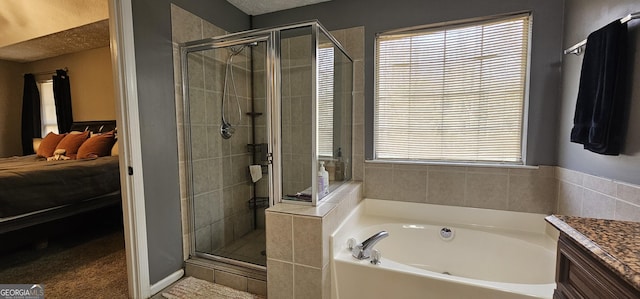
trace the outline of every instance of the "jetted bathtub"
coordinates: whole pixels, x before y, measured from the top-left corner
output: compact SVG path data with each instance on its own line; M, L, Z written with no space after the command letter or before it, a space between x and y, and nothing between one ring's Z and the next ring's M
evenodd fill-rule
M364 199L332 235L331 243L332 271L332 299L366 298L509 298L552 298L554 288L557 231L549 227L544 220L545 215L528 213L368 199ZM373 247L381 252L380 264L374 265L368 260L358 260L353 257L347 245L351 237L359 243L382 230L388 231L389 236L381 240Z

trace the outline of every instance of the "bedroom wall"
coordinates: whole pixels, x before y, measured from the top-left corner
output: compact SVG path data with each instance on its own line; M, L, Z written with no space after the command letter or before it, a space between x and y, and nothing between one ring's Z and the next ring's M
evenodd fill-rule
M0 60L0 157L7 157L22 154L21 139L21 133L20 129L21 125L22 97L23 80L22 65L18 63L8 61Z
M98 48L36 61L24 64L24 72L36 73L58 69L67 67L71 86L71 91L73 115L75 121L108 120L113 120L116 118L113 80L111 66L111 56L109 47ZM42 80L51 79L51 74L35 76L37 80Z
M608 156L596 154L584 149L582 145L570 142L570 132L572 128L579 83L580 73L582 62L584 56L566 55L563 59L562 95L560 104L558 146L558 166L575 171L634 184L640 184L640 117L640 20L633 20L628 23L630 60L628 64L632 71L629 81L634 83L630 92L629 120L626 141L620 156ZM589 33L600 28L605 25L630 13L640 11L640 3L636 0L566 0L565 30L563 48L567 48L586 38Z
M140 127L143 160L144 184L150 280L152 285L183 267L183 261L179 187L177 127L174 92L173 58L171 36L171 13L170 4L173 3L230 32L249 29L249 17L224 0L201 1L189 0L132 0L132 7L135 47Z

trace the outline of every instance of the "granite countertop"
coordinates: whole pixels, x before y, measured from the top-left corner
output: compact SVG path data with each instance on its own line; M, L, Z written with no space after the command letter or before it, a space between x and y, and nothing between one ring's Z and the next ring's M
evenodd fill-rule
M567 235L578 243L585 247L595 257L601 261L637 289L640 290L640 222L635 222L611 220L577 217L573 216L552 215L545 218L546 220L561 232Z

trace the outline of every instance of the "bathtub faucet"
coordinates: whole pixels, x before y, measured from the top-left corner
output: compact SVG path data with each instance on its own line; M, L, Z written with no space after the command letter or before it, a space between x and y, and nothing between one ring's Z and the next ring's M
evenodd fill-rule
M376 243L385 238L389 236L389 233L385 231L380 231L361 243L353 247L352 252L352 256L360 260L369 258L374 247Z

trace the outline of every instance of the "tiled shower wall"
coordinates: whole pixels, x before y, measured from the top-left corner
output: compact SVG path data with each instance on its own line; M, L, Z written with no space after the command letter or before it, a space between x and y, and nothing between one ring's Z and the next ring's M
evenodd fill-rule
M312 151L312 125L311 110L312 95L311 76L312 72L311 65L311 35L304 35L290 38L283 38L281 42L281 67L282 87L281 108L282 162L282 174L283 194L293 194L302 191L311 186L312 180L312 167L311 163Z
M223 139L219 132L222 92L225 67L228 51L223 50L218 52L209 51L189 57L189 78L191 141L191 152L193 164L193 185L195 197L195 218L196 250L209 253L226 245L249 232L253 229L253 214L246 202L252 197L252 185L248 175L248 166L251 162L251 156L247 149L247 144L251 143L251 133L250 118L245 115L250 107L250 67L247 49L234 58L233 69L240 106L242 110L242 121L238 123L239 116L236 107L235 98L227 102L228 117L236 127L235 134L229 139ZM178 43L226 34L227 32L172 4L172 35L173 39L176 107L178 126L178 139L183 140L185 132L183 104ZM183 217L183 243L185 259L188 257L190 240L187 220L188 198L186 187L187 173L185 162L186 156L184 142L179 142L181 200Z

